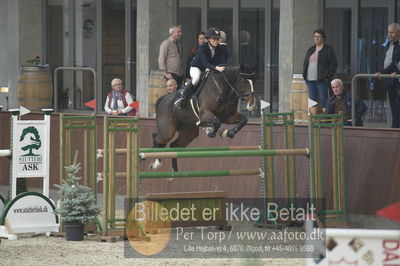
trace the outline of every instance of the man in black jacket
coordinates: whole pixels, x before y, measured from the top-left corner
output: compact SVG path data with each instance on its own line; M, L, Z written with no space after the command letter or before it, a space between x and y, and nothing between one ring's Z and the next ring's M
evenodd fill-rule
M400 25L396 23L388 25L387 43L384 49L384 57L382 63L382 74L390 74L394 77L398 71L397 66L400 60L400 47L399 43L400 31ZM391 108L392 118L392 128L400 128L400 92L399 83L398 79L392 78L385 78L384 82L388 95L389 103ZM376 73L378 76L381 72Z
M326 35L322 29L318 29L313 32L314 45L307 50L303 66L303 77L308 87L309 98L315 101L318 101L321 106L325 110L328 98L329 83L336 73L337 63L336 53L332 47L325 43Z

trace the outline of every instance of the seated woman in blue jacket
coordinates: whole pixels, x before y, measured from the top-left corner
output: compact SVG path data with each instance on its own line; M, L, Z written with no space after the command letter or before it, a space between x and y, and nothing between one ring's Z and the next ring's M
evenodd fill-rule
M334 95L328 100L327 107L324 113L327 114L338 114L339 112L343 112L344 126L352 126L352 106L351 93L348 91L344 91L343 82L339 79L335 79L331 81L331 85ZM363 124L362 117L367 109L367 107L364 101L356 97L355 105L356 104L355 110L356 112L355 116L356 120L355 126L362 126Z
M207 42L201 45L198 50L197 54L191 63L190 72L191 80L188 81L183 91L181 97L174 103L177 107L183 110L186 106L186 102L189 97L195 90L197 84L199 83L201 74L205 69L213 69L222 72L225 70L225 66L227 58L226 50L219 44L220 40L220 32L215 28L209 28L206 33Z

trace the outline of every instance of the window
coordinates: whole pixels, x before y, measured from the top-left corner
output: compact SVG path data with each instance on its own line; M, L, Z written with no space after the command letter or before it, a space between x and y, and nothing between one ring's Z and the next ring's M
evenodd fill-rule
M383 51L382 46L385 44L386 40L388 21L388 0L360 0L359 22L357 52L357 72L364 73L376 73L379 69L379 65L383 55Z
M326 0L325 6L324 19L324 29L327 35L327 43L331 45L335 50L338 62L337 74L343 78L351 74L351 32L352 0Z
M386 42L388 19L388 0L361 0L358 20L359 26L358 30L356 71L360 73L375 73L380 71L380 66L383 56L383 47ZM385 122L390 121L388 107L386 100L386 92L382 80L372 79L358 79L358 95L363 99L367 101L368 109L365 121L365 126L372 126L385 127Z
M113 78L120 78L124 83L124 89L126 84L125 69L125 5L124 0L108 0L103 2L103 38L102 65L103 69L102 78L102 107L102 111L106 96L111 90L111 82Z
M201 1L195 0L182 0L184 1L179 1L178 6L178 25L182 25L183 34L182 37L182 41L181 45L183 54L183 62L187 64L184 65L184 70L187 72L185 76L189 76L188 70L188 66L190 62L187 62L190 49L198 44L196 39L197 35L201 30Z
M265 42L265 1L252 0L250 1L241 1L240 11L239 15L240 19L239 24L239 63L243 64L248 71L256 73L256 79L254 84L254 88L257 100L264 99L264 86L265 78L264 74ZM246 116L250 117L254 116L259 117L259 111L247 114ZM245 105L241 104L241 112L243 113L248 112Z
M64 1L48 0L48 44L49 50L48 58L52 73L58 66L77 67L90 67L95 68L96 64L96 37L97 31L96 0L74 0ZM89 72L73 71L64 71L59 73L58 86L58 105L59 109L82 110L89 109L83 105L94 98L94 84L93 75Z
M397 2L396 13L396 23L400 23L400 0L395 1Z
M225 32L226 34L226 40L228 51L228 65L233 63L232 57L233 49L232 50L233 44L232 36L233 32L233 2L230 0L209 0L209 10L208 23L209 27L215 27Z

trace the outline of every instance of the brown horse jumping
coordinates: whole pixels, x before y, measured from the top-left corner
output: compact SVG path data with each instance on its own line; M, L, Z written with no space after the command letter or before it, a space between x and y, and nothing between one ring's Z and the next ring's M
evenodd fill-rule
M194 104L199 110L195 112L190 103L186 103L186 110L181 110L175 106L174 102L177 100L179 92L168 94L158 99L156 106L156 111L157 133L153 133L153 147L165 147L174 137L177 131L179 136L170 144L170 147L185 147L191 143L199 134L199 127L207 127L206 131L209 137L215 137L220 128L222 123L227 124L237 124L232 129L222 131L220 135L232 138L248 123L246 117L237 112L239 99L246 103L248 111L253 111L256 105L252 80L246 79L247 74L241 73L241 68L238 66L228 66L223 73L213 71L209 72L197 97L198 101ZM161 160L156 158L156 161L150 165L150 168L155 169L161 165ZM177 163L176 159L172 159L172 170L177 172Z

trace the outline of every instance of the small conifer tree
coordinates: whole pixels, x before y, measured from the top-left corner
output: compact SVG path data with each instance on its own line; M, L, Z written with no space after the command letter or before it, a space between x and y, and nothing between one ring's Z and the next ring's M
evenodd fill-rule
M56 212L61 215L61 220L64 222L80 222L83 224L90 220L94 220L100 212L100 208L96 204L96 200L94 194L89 187L81 185L78 181L82 178L75 175L81 170L80 163L76 163L76 159L73 164L69 166L65 166L66 170L68 174L68 178L64 180L62 185L54 185L59 189L60 201L60 207L56 209Z

